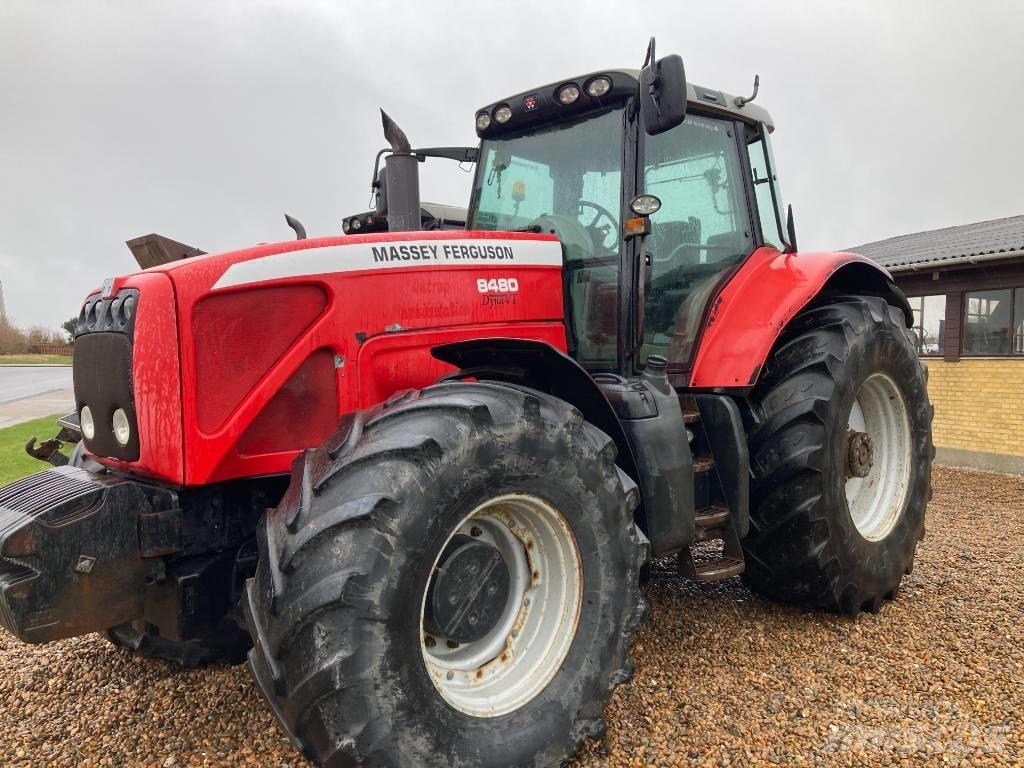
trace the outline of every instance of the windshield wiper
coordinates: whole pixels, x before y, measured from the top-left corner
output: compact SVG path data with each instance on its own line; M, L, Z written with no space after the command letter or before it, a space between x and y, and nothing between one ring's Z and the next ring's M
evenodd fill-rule
M515 232L521 232L540 233L543 231L541 226L537 224L532 224L521 227L510 230L510 231Z

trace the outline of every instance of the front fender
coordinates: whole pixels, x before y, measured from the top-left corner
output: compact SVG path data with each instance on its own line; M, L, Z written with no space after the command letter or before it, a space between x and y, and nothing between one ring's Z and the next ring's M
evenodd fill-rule
M784 254L772 248L763 247L755 251L724 287L711 306L690 376L689 386L697 388L746 388L754 385L774 344L789 322L825 289L834 289L849 293L882 296L903 309L909 327L913 321L910 306L885 269L865 257L851 253L808 253Z

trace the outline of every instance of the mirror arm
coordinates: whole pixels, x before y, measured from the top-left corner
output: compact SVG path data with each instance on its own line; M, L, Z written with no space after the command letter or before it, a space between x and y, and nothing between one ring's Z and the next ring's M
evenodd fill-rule
M785 252L791 254L795 254L798 250L792 204L789 204L787 208L787 220L786 224L787 232L787 248Z

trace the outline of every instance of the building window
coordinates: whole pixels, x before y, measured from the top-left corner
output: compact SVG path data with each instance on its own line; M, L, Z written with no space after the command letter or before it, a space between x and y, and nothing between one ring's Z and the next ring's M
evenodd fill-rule
M1024 288L1018 288L1015 292L1015 299L1013 316L1014 320L1014 329L1012 345L1012 350L1013 354L1021 355L1024 354Z
M1024 319L1024 288L965 292L965 316L963 342L963 355L998 356L1013 354L1024 354L1024 329L1021 324Z
M917 296L908 298L914 317L914 323L913 330L917 344L918 354L925 356L941 356L944 352L945 319L946 307L946 295Z

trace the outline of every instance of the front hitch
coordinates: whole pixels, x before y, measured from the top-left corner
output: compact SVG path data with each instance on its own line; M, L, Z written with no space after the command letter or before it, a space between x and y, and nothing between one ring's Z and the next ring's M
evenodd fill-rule
M25 443L25 449L29 456L51 464L56 467L63 466L68 463L68 457L60 453L60 449L64 444L62 440L55 438L36 444L37 437L33 436Z
M108 474L97 474L73 466L60 466L26 477L0 489L0 623L24 642L41 643L103 630L143 616L146 582L156 577L161 555L179 549L181 535L177 494L172 490Z
M25 449L29 456L48 463L58 467L68 464L70 459L59 451L66 444L74 444L79 442L82 436L77 413L73 413L61 418L56 422L62 427L55 437L37 444L35 435L25 443Z

